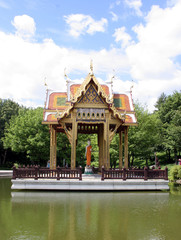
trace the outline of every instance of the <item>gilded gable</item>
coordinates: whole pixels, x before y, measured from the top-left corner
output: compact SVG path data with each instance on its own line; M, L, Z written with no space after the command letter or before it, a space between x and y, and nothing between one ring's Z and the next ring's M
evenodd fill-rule
M82 96L78 102L78 103L89 104L104 104L104 103L103 99L99 96L96 90L93 85L92 83L88 88L85 94L85 95Z

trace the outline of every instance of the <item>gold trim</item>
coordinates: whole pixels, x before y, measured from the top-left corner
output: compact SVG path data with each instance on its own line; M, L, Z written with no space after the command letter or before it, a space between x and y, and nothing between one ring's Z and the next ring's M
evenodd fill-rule
M66 110L60 113L59 114L59 119L61 119L65 117L65 115L69 115L70 111L74 106L77 102L79 97L80 97L86 92L86 88L92 79L98 89L97 91L98 95L102 96L102 97L105 101L106 105L107 103L108 105L109 110L112 110L114 118L115 117L117 116L120 120L124 120L125 111L123 115L123 113L119 113L117 109L116 109L114 105L113 100L110 100L108 95L106 95L103 89L94 75L88 74L84 81L73 98L73 95L71 98L71 106L68 106Z

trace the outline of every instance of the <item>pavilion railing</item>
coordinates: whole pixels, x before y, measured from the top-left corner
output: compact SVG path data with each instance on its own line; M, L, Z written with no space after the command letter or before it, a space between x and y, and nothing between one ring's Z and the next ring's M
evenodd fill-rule
M77 168L73 170L69 168L65 168L57 167L56 169L42 168L38 167L40 166L30 166L24 167L26 166L16 168L14 165L13 170L13 175L12 179L20 179L31 178L36 180L41 179L58 179L56 180L65 179L77 179L82 180L82 167Z
M103 181L106 179L122 179L125 181L128 179L142 179L146 181L146 180L151 179L161 179L168 180L168 171L167 166L164 170L160 169L153 169L155 168L150 169L147 167L146 167L142 169L138 168L126 169L127 168L119 169L111 169L107 170L102 167L102 175L101 180Z

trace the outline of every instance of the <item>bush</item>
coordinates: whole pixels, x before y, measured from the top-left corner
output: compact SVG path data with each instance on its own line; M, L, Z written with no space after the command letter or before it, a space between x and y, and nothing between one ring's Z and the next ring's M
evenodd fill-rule
M170 177L172 181L175 181L181 179L181 165L176 165L172 167L170 171Z

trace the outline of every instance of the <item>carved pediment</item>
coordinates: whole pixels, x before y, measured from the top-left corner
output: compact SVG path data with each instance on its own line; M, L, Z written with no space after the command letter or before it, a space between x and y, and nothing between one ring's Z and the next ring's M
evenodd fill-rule
M78 103L89 104L105 104L104 100L99 96L96 90L93 85L92 83L88 88L85 94L85 95L82 96L78 102Z

